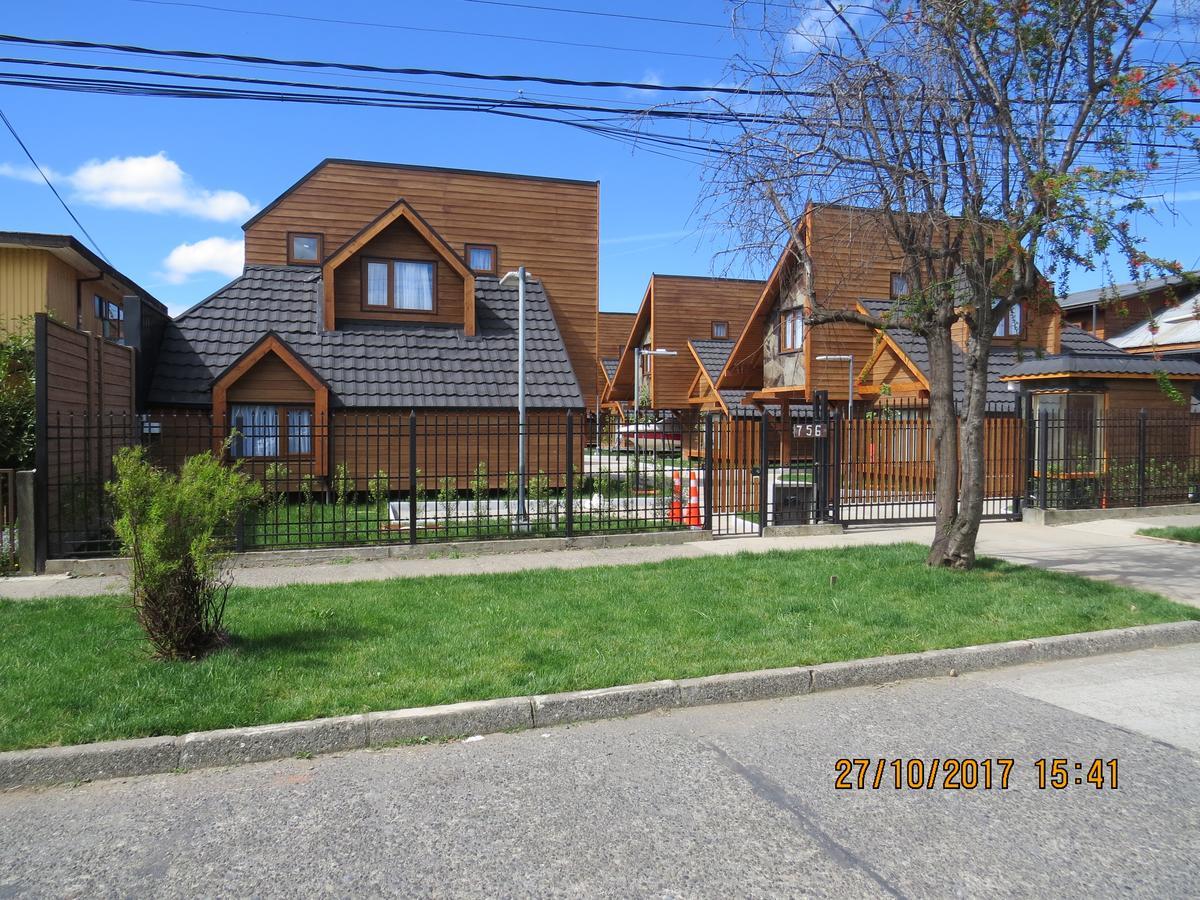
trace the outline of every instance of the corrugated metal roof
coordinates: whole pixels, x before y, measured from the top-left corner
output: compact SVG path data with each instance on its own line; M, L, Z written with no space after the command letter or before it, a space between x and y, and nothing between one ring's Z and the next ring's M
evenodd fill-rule
M1154 278L1139 282L1130 282L1071 293L1058 301L1061 309L1071 309L1127 299L1143 294L1149 294L1168 286L1189 284L1189 279L1195 279L1200 273L1186 273L1185 275ZM1194 285L1190 285L1188 290L1193 293L1196 289Z
M1200 302L1193 301L1163 312L1155 320L1149 320L1111 339L1113 345L1126 348L1160 346L1180 344L1200 343Z
M210 403L212 381L267 332L275 332L330 385L332 404L360 408L513 408L517 403L517 290L501 287L496 277L476 276L477 335L466 337L461 326L429 324L354 323L330 332L320 330L318 320L323 291L320 272L310 267L248 266L243 275L173 321L164 336L148 402L163 405ZM581 391L551 309L539 281L530 278L527 287L527 403L532 408L582 408Z

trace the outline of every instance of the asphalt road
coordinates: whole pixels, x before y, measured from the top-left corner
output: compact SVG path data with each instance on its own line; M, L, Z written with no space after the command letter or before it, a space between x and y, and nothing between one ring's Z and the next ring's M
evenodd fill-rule
M1197 896L1200 885L1200 645L763 702L704 708L434 746L418 746L0 795L0 895L95 896L599 896L1028 897ZM1008 790L894 789L834 790L835 761L840 758L1014 758ZM1118 759L1118 789L1072 784L1062 791L1038 789L1034 759Z

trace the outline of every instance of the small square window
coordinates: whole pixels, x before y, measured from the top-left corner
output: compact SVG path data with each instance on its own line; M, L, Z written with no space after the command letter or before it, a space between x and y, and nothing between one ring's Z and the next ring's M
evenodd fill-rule
M726 339L728 336L728 321L713 321L711 324L711 335L713 339Z
M890 277L890 299L895 299L905 295L909 292L907 276L902 273L893 272Z
M474 272L484 274L498 274L498 255L496 246L488 244L467 244L465 247L468 265Z
M291 233L288 237L288 264L316 264L321 262L323 237L319 234L311 234Z

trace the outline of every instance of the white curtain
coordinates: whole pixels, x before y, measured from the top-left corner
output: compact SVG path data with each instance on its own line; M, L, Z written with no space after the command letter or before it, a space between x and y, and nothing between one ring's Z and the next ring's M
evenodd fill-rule
M433 263L395 261L396 308L407 310L433 310Z
M372 306L389 306L388 289L388 268L386 262L367 262L367 305Z
M234 455L248 457L278 457L278 419L276 407L267 405L233 405L231 415L234 429L240 434L233 447Z
M294 454L308 454L312 452L312 411L307 409L292 409L287 411L287 439L289 455Z

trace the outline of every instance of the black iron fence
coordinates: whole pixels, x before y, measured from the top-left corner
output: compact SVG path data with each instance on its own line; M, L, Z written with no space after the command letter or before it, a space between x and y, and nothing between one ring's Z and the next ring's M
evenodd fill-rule
M698 528L711 524L711 498L703 491L704 456L683 451L705 446L704 423L665 431L652 423L628 426L569 413L531 413L523 434L514 415L336 413L326 425L288 420L283 413L272 426L235 421L214 424L207 415L178 413L139 417L57 417L47 428L47 555L52 558L110 555L117 549L112 527L114 513L104 485L113 477L112 455L124 446L142 446L153 463L176 471L189 456L207 450L218 453L262 483L262 497L227 535L228 546L239 551L577 535Z
M1032 505L1053 509L1092 509L1180 504L1200 501L1200 417L1186 412L1112 412L1105 414L1089 408L1064 408L1060 410L1039 409L1030 432L1030 464L1028 476L1028 492Z

